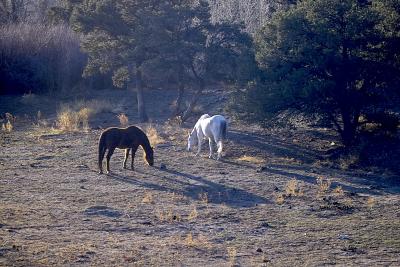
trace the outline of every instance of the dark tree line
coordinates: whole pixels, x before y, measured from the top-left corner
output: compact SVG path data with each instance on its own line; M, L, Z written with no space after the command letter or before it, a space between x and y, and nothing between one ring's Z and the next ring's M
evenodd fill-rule
M313 114L321 114L330 120L340 134L345 145L350 146L356 141L359 131L363 124L372 122L380 124L385 130L395 132L399 123L398 116L400 103L399 99L400 69L400 36L399 32L400 18L400 3L395 0L360 1L354 0L305 0L287 9L276 13L272 18L256 35L255 40L257 61L261 70L259 77L240 98L242 110L258 121L269 123L271 117L283 110L292 108Z
M146 121L145 87L161 83L178 89L173 115L185 120L189 117L192 109L205 87L216 82L232 83L246 89L240 91L233 106L236 111L250 119L266 125L274 122L273 116L286 109L300 110L310 114L319 114L328 119L340 134L345 145L349 146L355 143L362 126L371 122L379 124L385 130L395 132L398 126L400 70L400 3L396 0L307 0L299 1L291 0L271 1L267 0L227 1L169 0L165 1L147 0L67 0L52 6L49 1L39 1L45 8L47 33L52 31L52 25L67 24L81 37L79 41L87 59L83 75L89 77L99 73L112 77L113 86L133 88L137 91L138 114L141 121ZM54 79L46 80L36 76L57 68L49 67L57 61L56 52L48 54L43 50L25 49L25 53L17 53L13 47L18 45L23 34L10 34L10 38L5 35L16 30L9 26L18 23L22 20L27 1L19 0L0 0L1 17L8 26L1 28L3 35L0 39L0 57L2 81L24 81L21 86L59 87L57 80L77 80L54 72ZM186 108L182 103L183 95L188 92L193 96ZM65 51L60 38L54 43L54 51ZM76 53L76 60L71 57L65 60L83 63L82 55ZM77 37L69 35L75 41L70 43L76 51ZM42 34L43 39L56 40L52 35ZM31 72L31 63L40 71ZM42 49L45 44L36 49Z

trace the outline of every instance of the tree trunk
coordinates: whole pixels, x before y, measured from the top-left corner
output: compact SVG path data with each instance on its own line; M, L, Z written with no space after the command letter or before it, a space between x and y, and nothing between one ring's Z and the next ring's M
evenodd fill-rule
M201 78L199 82L199 87L195 94L193 96L187 108L184 112L181 118L182 123L183 122L187 120L190 117L194 107L196 104L200 96L204 89L205 85L204 81Z
M342 109L341 112L342 119L343 123L343 127L341 133L341 137L344 145L347 147L351 146L354 142L355 141L358 123L359 117L359 112L355 111L353 112L347 109Z
M138 113L139 121L142 122L146 122L148 121L148 117L146 111L143 89L142 84L142 73L139 67L137 67L136 70L136 85L137 95Z
M175 106L173 112L173 116L177 116L181 114L181 109L183 97L184 91L184 84L181 82L179 82L178 96L177 97L175 102Z

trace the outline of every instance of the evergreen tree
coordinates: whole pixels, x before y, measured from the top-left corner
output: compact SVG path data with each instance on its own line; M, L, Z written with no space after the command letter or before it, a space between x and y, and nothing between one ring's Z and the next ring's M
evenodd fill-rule
M134 1L128 0L119 0L115 1L107 0L98 1L90 0L85 0L73 9L71 20L72 26L76 31L86 34L82 44L84 51L88 53L89 59L85 70L84 75L91 75L98 71L102 73L112 72L114 85L120 87L127 85L131 86L134 81L136 84L138 111L139 120L142 122L148 121L144 99L142 69L145 64L159 55L160 51L158 50L162 43L162 22L159 18L159 9L161 5L160 1L152 0L147 1L143 0Z
M399 78L398 49L393 49L399 42L398 29L398 1L383 0L374 2L351 0L305 0L285 11L278 12L273 18L258 34L256 38L257 59L264 75L247 94L246 111L259 119L263 120L280 111L290 107L298 108L311 113L319 113L329 117L340 134L345 145L351 145L356 137L361 115L367 117L370 112L383 112L388 114L389 103L397 98L387 96L398 93Z

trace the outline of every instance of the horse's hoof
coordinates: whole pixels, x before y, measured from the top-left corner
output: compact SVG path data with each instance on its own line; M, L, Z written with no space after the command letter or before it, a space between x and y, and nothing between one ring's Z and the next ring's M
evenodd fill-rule
M99 171L98 174L99 175L103 174L103 171Z

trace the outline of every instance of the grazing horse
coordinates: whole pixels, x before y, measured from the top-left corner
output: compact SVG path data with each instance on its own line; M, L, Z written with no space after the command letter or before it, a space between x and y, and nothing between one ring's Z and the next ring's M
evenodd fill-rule
M129 156L130 149L132 153L131 169L134 170L134 157L139 145L144 149L145 153L145 159L149 166L153 166L154 162L153 153L153 149L150 145L148 138L142 130L135 126L131 126L126 128L109 128L103 131L100 137L98 147L99 151L98 160L99 174L103 173L102 163L106 151L108 148L108 152L106 158L106 170L108 174L110 171L109 162L115 148L125 149L125 157L123 163L123 168L126 169L126 163Z
M213 142L217 143L218 151L217 149L218 154L217 159L218 161L221 157L223 146L223 140L226 140L227 123L226 119L220 115L216 115L211 117L207 114L203 114L199 119L195 125L188 138L188 145L187 149L189 152L194 144L196 137L197 139L198 148L196 156L201 152L202 143L204 138L208 138L210 151L209 158L213 158Z

